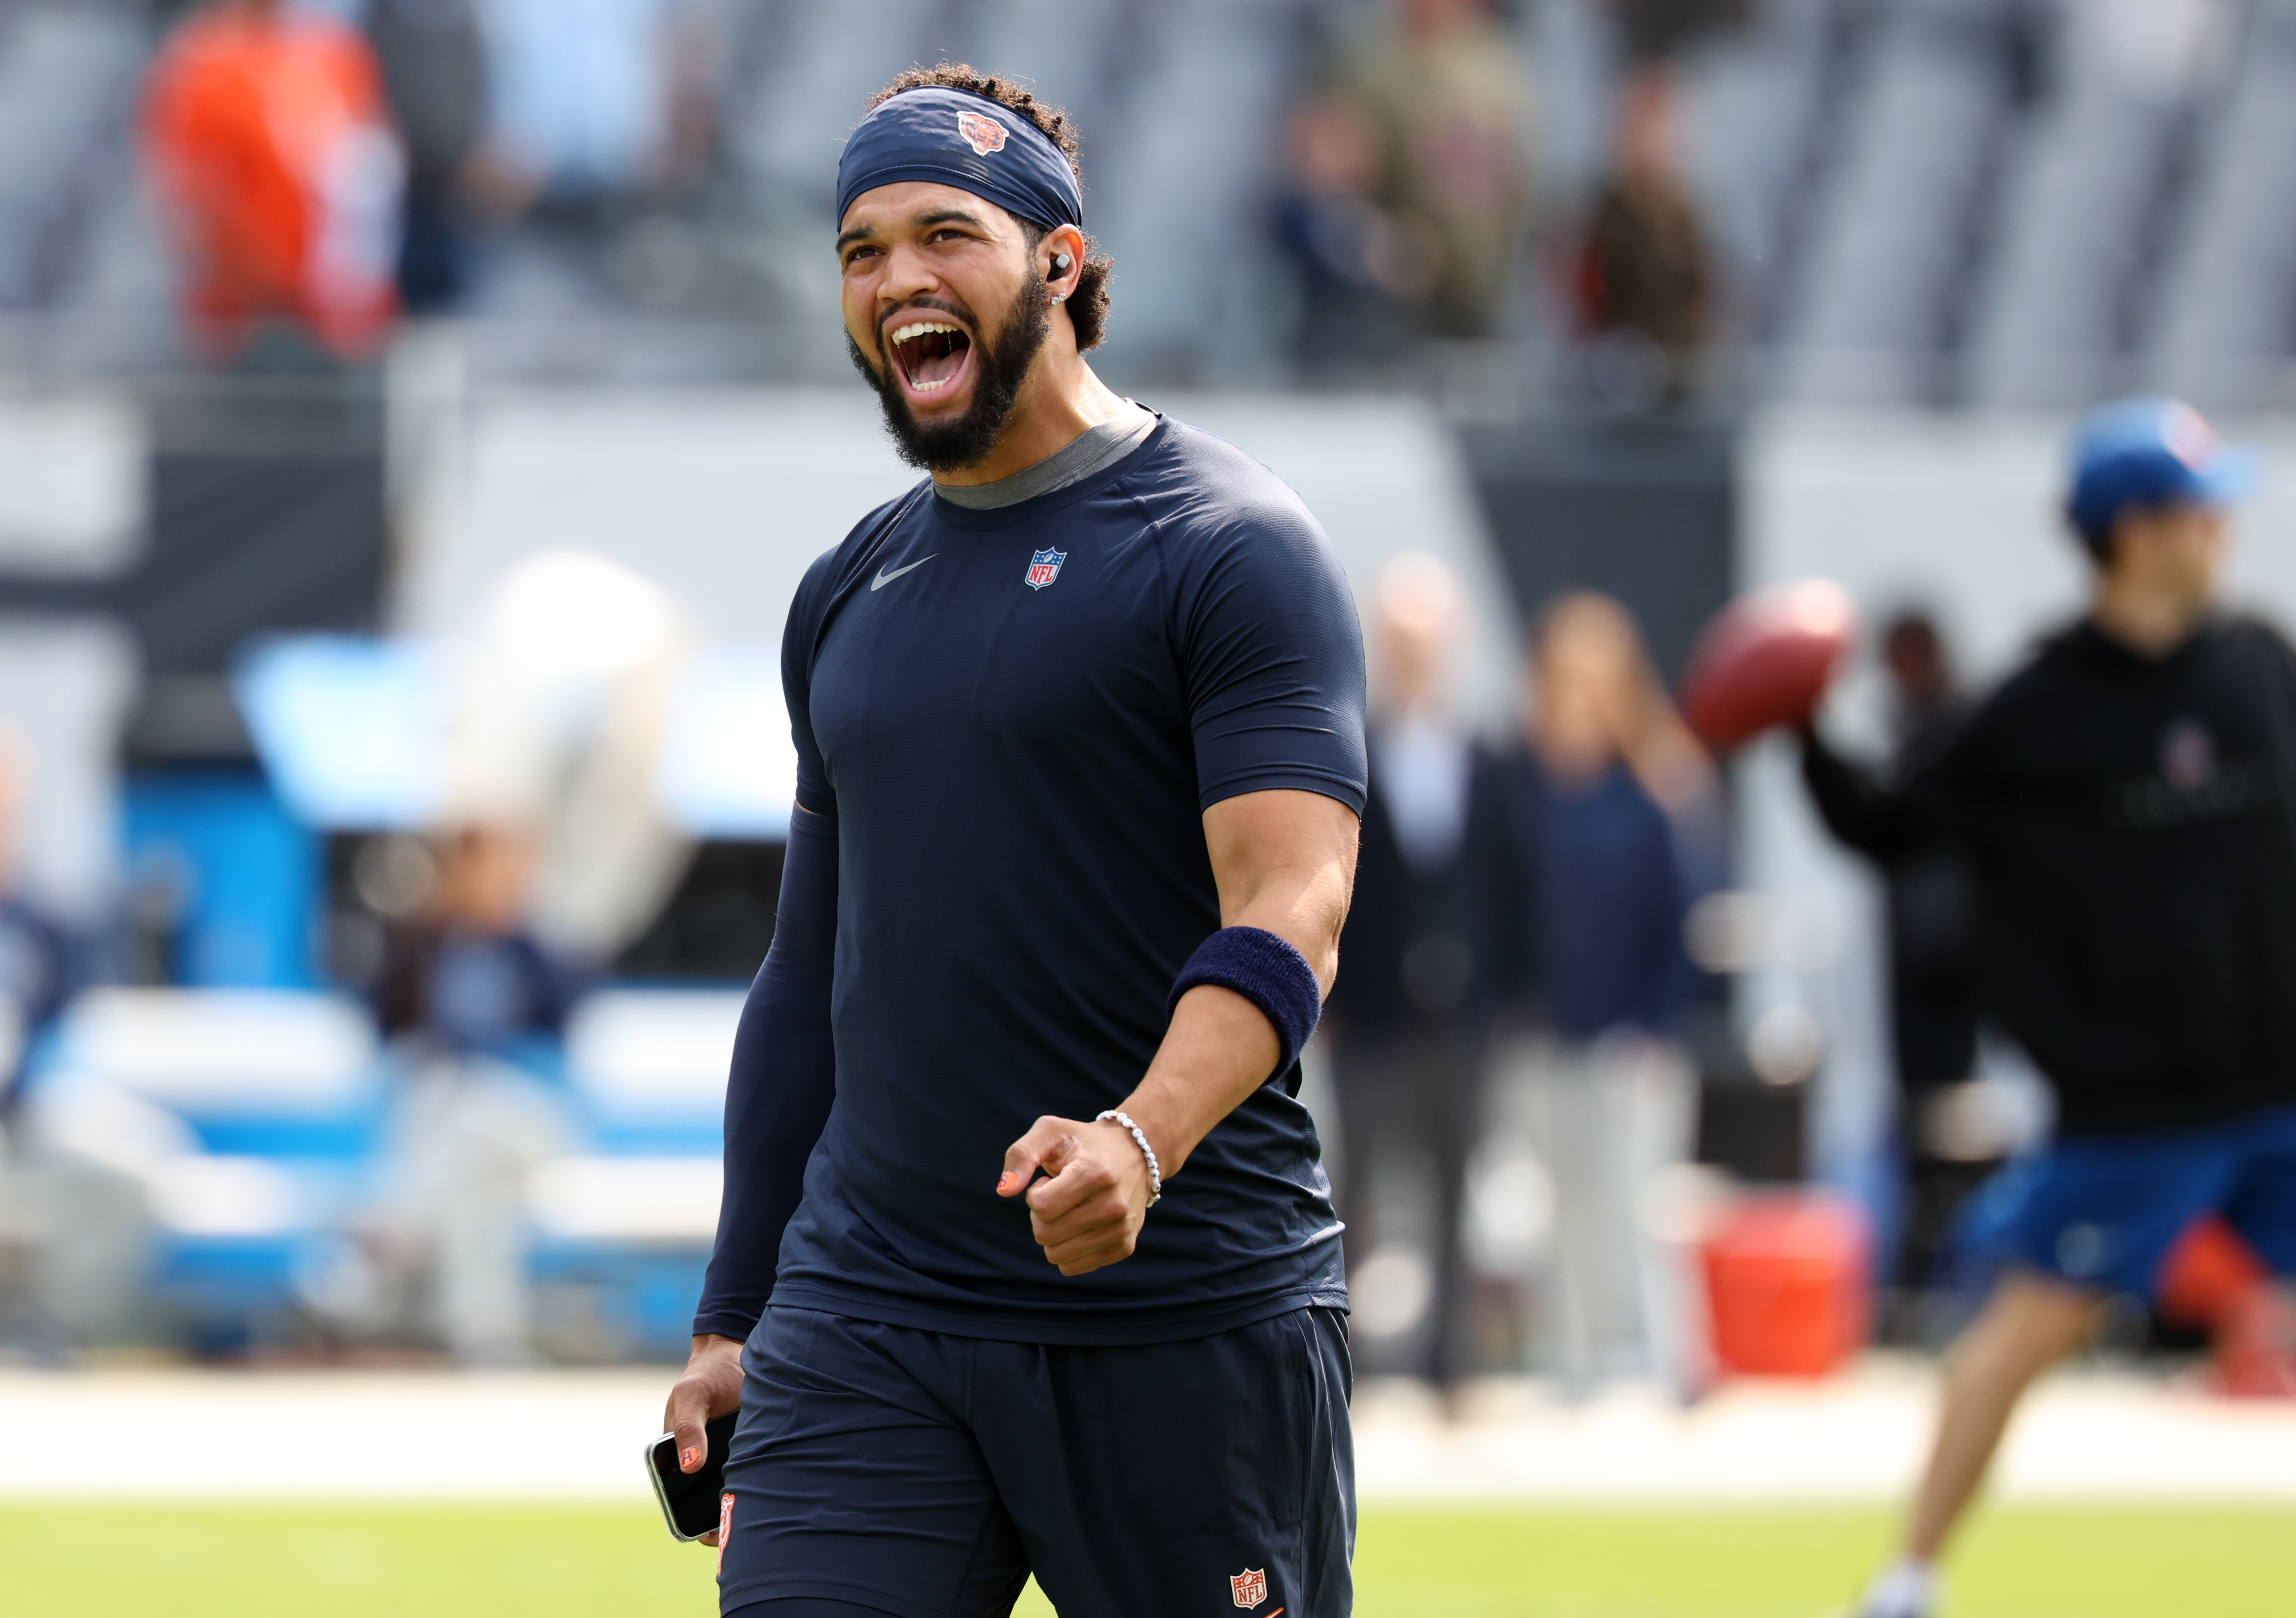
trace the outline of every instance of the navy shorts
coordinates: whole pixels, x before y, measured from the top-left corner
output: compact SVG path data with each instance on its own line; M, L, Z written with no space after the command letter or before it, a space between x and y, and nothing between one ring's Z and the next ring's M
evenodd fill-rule
M2202 1214L2220 1214L2279 1274L2296 1274L2296 1107L2278 1107L2191 1131L2140 1138L2093 1138L2057 1142L2030 1159L2012 1164L1988 1183L1970 1208L1970 1236L1979 1252L2084 1286L2151 1297L2157 1292L2164 1260L2184 1230Z
M1349 1409L1351 1371L1343 1317L1311 1307L1207 1337L1142 1346L1044 1346L962 1337L804 1309L770 1308L745 1345L743 1403L726 1474L730 1527L718 1564L723 1612L790 1598L842 1600L904 1618L1003 1618L1032 1573L1059 1611L1096 1618L1160 1618L1242 1610L1263 1618L1347 1618L1355 1510Z

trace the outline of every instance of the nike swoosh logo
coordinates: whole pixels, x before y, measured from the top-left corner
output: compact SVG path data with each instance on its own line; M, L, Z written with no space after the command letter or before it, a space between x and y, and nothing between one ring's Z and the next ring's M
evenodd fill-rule
M886 584L934 559L938 553L934 553L897 569L886 570L882 568L873 580L870 587L873 592L882 588Z

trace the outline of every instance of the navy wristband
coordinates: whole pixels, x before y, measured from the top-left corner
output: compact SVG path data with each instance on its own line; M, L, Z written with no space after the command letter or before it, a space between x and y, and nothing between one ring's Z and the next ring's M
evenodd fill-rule
M1286 939L1272 932L1251 927L1229 927L1211 935L1193 954L1176 980L1167 1003L1168 1018L1191 988L1208 984L1229 989L1253 1003L1266 1017L1278 1037L1279 1055L1271 1079L1289 1072L1320 1020L1321 986L1302 953Z

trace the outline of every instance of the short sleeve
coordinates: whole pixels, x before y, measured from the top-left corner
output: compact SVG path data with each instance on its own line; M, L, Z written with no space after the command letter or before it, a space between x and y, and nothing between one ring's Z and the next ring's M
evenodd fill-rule
M835 815L836 799L813 728L810 706L810 678L828 604L837 552L824 554L809 568L791 603L782 642L782 674L797 764L796 802L813 813Z
M1328 540L1302 508L1278 506L1239 514L1188 552L1177 571L1175 605L1200 789L1200 807L1257 790L1289 789L1318 792L1362 813L1366 792L1365 654L1352 594Z

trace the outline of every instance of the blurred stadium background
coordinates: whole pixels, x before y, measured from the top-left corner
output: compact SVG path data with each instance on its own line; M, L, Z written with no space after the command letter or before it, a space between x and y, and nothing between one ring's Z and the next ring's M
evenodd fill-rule
M791 784L776 649L796 578L865 509L908 485L841 350L826 229L837 147L868 94L907 64L951 57L1025 77L1082 122L1089 224L1119 266L1103 376L1266 459L1324 519L1367 608L1398 552L1425 552L1464 583L1463 710L1494 741L1515 736L1526 626L1560 593L1595 589L1624 603L1670 683L1705 619L1742 586L1825 575L1878 623L1920 613L1974 688L2079 594L2054 508L2068 424L2104 397L2173 390L2265 452L2267 484L2242 517L2238 592L2288 623L2296 607L2296 0L337 0L289 9L366 29L331 115L272 138L307 200L266 214L255 179L193 184L199 119L170 115L168 40L216 8L123 0L0 0L0 1606L11 1612L701 1611L707 1559L662 1540L636 1464L683 1344L717 1209L718 1108L734 1017L770 935ZM1551 1374L1555 1186L1501 1083L1464 1173L1471 1377L1442 1401L1419 1385L1445 1288L1425 1164L1358 1187L1380 1238L1356 1259L1366 1614L1816 1614L1847 1598L1915 1460L1931 1354L1966 1308L1939 1208L2046 1130L2046 1097L2013 1050L1988 1042L1929 1133L1892 1065L1882 885L1824 839L1775 740L1729 763L1726 850L1689 930L1700 974L1678 1031L1697 1073L1696 1158L1636 1189L1660 1243L1710 1279L1719 1381L1685 1388L1653 1364L1596 1386ZM2215 1397L2202 1330L2135 1305L2021 1426L1959 1590L1968 1614L2265 1614L2296 1587L2296 1425L2286 1406ZM291 308L253 299L201 243L304 232L334 255ZM1890 682L1868 644L1828 722L1876 752L1891 740ZM1792 1292L1807 1312L1744 1326L1746 1289Z

